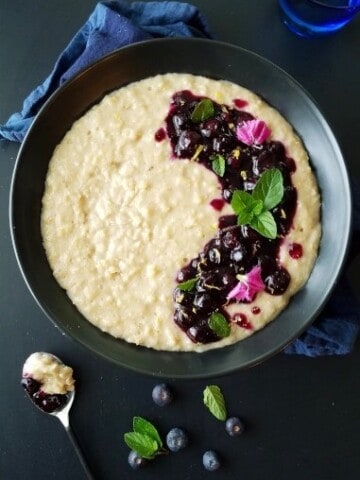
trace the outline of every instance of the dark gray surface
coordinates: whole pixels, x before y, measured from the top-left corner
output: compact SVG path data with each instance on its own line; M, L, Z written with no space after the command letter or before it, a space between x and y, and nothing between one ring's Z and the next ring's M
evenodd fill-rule
M57 420L41 414L32 407L19 386L21 367L26 356L33 351L46 350L55 353L74 367L78 381L78 395L72 411L72 423L97 478L101 479L162 478L182 479L208 478L201 465L201 452L208 448L216 448L225 458L225 467L215 476L222 479L304 479L354 480L360 477L360 458L358 451L360 423L359 404L360 389L359 380L360 342L352 354L343 358L310 359L280 355L250 370L212 381L222 387L227 399L230 413L242 415L248 424L248 433L239 439L232 439L225 434L222 424L211 417L202 407L202 389L209 381L170 381L178 395L172 406L162 410L151 403L151 391L156 379L128 372L94 356L56 330L39 309L26 288L16 264L10 241L7 214L9 183L18 145L1 141L0 178L1 211L0 256L1 332L0 337L1 364L0 371L1 397L0 480L84 478L74 453ZM358 158L359 98L359 19L337 35L317 40L306 40L295 37L278 21L276 1L238 2L234 0L221 2L194 1L206 15L217 38L237 44L265 56L289 72L312 94L332 126L342 147L351 174L360 179L360 163ZM0 4L0 122L5 121L10 113L20 108L23 97L47 75L61 49L87 17L96 2L82 0L75 2L54 0L47 2L36 0L30 2L2 0ZM123 432L127 431L135 413L155 420L163 434L174 425L185 426L192 433L192 447L183 452L159 459L142 472L134 473L126 465L127 450L122 441ZM360 266L358 258L351 266L353 283L356 289Z

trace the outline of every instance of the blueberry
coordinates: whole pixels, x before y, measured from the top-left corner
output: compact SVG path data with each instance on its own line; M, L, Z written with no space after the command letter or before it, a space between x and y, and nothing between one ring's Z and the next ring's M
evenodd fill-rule
M229 249L233 249L239 247L240 245L237 234L234 229L233 231L229 230L222 237L222 242L224 247Z
M129 453L128 458L128 462L131 467L135 470L136 470L143 467L147 464L147 460L144 458L140 456L133 450L132 449Z
M182 305L183 306L188 306L192 304L193 299L193 295L191 292L182 290L179 288L175 288L173 294L173 298L174 302Z
M209 138L209 137L214 137L219 129L220 124L218 120L214 118L213 118L204 122L201 128L201 131L202 135Z
M178 326L184 330L186 330L191 327L192 323L191 314L185 309L180 306L176 308L175 307L174 317L173 317L175 322Z
M173 452L177 452L182 449L186 447L188 444L188 438L187 434L183 429L179 428L175 428L171 429L168 433L166 437L166 443L169 449Z
M230 436L238 436L242 434L244 432L245 428L244 423L237 417L231 417L226 420L225 428L227 432Z
M201 138L200 134L195 131L191 130L184 130L180 135L178 142L175 148L175 152L178 156L182 157L190 157L194 154L197 147L201 142Z
M169 404L173 399L173 394L170 388L167 384L157 384L153 389L152 394L152 398L155 403L159 406L165 406Z
M37 406L45 412L50 413L61 410L66 404L69 398L64 394L46 394L42 391L38 391L33 395L33 399Z
M265 278L265 290L272 295L279 295L283 294L286 290L290 282L290 276L287 270L283 267L279 267L274 272Z
M25 377L21 379L21 384L26 391L31 396L40 389L40 383L30 377Z
M213 139L213 149L215 152L224 153L229 150L231 150L234 146L234 142L233 138L229 135L227 135L223 134Z
M205 293L203 294L198 294L196 295L193 303L194 307L200 310L207 310L211 308L213 303L213 300L210 294Z
M179 136L180 135L182 130L186 125L187 121L187 119L185 115L180 113L181 114L174 115L172 119L173 124L176 132Z
M236 247L231 251L230 256L231 260L232 260L235 262L241 262L244 258L246 254L246 250L244 246L240 244L240 245Z
M216 452L212 450L207 450L203 455L203 464L205 469L209 471L214 471L219 469L221 465L219 457L217 453Z

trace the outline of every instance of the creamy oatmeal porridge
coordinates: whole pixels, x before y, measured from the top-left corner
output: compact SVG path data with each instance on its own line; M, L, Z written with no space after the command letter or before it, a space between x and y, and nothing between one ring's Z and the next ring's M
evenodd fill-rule
M75 123L55 150L49 166L44 195L41 225L45 250L56 279L82 314L101 330L132 343L162 350L202 351L227 345L245 338L275 318L307 280L317 255L320 236L320 202L318 189L302 143L282 116L252 92L231 83L185 74L168 74L146 79L109 94ZM267 170L282 177L283 194L276 206L267 208L264 198L253 208L242 226L238 226L233 203L234 192L243 190L254 198L257 183ZM253 226L269 213L277 225L277 235L264 238ZM217 276L221 285L204 281L210 274Z

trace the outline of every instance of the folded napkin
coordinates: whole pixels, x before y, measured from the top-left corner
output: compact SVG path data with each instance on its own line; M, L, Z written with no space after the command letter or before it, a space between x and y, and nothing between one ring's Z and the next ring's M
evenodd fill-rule
M25 99L22 111L11 116L5 125L0 126L0 137L10 140L21 142L35 116L43 104L56 89L67 80L102 56L116 49L129 44L147 39L170 36L191 36L211 38L206 21L197 8L189 4L176 2L134 2L130 4L123 1L99 2L90 17L73 38L57 60L51 73L43 83L39 86ZM311 356L345 354L351 351L359 329L359 307L344 276L340 281L325 309L315 323L303 335L284 350L287 353ZM354 226L359 246L360 226L360 198L357 194Z
M33 91L29 95L24 101L22 111L13 114L8 120L6 124L0 127L0 137L8 140L21 142L23 139L35 116L45 102L57 88L77 73L103 56L119 48L129 44L153 38L168 37L200 37L211 38L206 21L197 8L190 4L177 2L134 2L130 4L122 1L99 2L87 21L76 34L58 58L52 71L45 81Z
M348 354L352 349L356 340L360 327L360 305L351 289L345 272L341 276L331 297L323 311L310 328L284 350L285 353L292 354L301 354L312 357L327 355L341 355ZM354 207L352 240L349 251L348 259L348 263L356 257L360 252L360 186L353 180L351 186Z

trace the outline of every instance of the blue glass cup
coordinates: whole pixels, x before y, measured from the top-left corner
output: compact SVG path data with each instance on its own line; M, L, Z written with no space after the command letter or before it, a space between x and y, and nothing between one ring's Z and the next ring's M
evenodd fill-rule
M285 24L290 30L298 35L305 37L316 37L336 32L350 22L360 10L360 0L279 0L279 5L282 19Z

